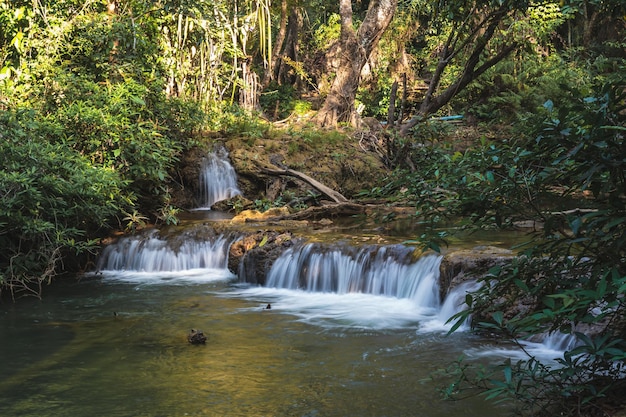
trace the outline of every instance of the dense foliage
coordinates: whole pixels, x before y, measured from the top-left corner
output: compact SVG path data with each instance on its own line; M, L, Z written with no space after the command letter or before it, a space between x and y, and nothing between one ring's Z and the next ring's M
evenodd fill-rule
M64 269L68 260L95 249L98 237L108 232L106 228L126 226L132 228L145 221L175 222L177 209L171 205L168 181L181 151L191 144L204 119L198 105L165 95L158 45L153 40L156 28L155 23L134 25L132 19L119 19L109 14L101 4L89 4L82 8L32 9L25 6L10 9L4 2L0 15L7 25L3 27L5 57L0 95L2 134L1 168L3 196L0 218L3 253L0 262L0 294L4 288L14 295L23 291L38 295L42 283Z
M598 89L598 96L581 97L558 108L551 101L545 104L546 116L536 138L527 149L516 170L523 166L524 177L532 186L525 185L528 197L522 201L511 201L506 204L516 211L525 206L531 208L542 222L544 228L512 264L494 270L484 280L485 284L478 293L468 296L469 309L459 315L460 320L472 312L481 318L476 324L476 328L498 333L514 340L526 339L533 335L557 332L576 335L576 348L567 352L556 367L550 367L533 358L515 363L507 362L502 367L504 382L491 375L481 375L480 381L462 378L469 382L487 387L486 394L493 398L513 398L522 401L529 412L550 415L556 410L575 415L583 410L601 409L607 398L611 401L622 392L626 357L626 337L624 296L626 291L626 182L626 146L624 139L626 128L624 82L623 77L618 83ZM555 209L540 202L540 195L532 196L536 191L553 192L557 186L559 199L571 198L577 205L571 210ZM532 301L534 308L524 314L513 314L513 305L522 298Z
M75 255L95 248L97 242L89 238L103 226L108 219L131 205L132 200L120 175L110 168L91 164L89 159L62 145L49 143L45 138L46 128L37 122L35 113L31 110L19 110L14 112L5 111L0 114L0 186L2 192L2 204L0 208L0 244L3 249L0 255L0 286L9 288L14 294L23 291L38 293L42 282L50 280L56 273L65 255Z

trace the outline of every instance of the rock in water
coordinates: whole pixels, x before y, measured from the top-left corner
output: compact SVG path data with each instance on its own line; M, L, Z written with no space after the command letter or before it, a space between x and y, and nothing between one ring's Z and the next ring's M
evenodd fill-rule
M190 344L205 344L207 338L201 330L190 329L192 331L188 334L187 338Z

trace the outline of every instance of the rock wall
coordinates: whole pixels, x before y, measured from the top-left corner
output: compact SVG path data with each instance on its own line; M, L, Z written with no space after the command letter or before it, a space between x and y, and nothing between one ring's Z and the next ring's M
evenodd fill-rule
M486 276L491 268L509 263L514 255L512 251L492 246L478 246L471 249L456 250L444 255L441 265L440 272L440 285L441 297L443 300L449 291L465 281L478 279Z
M291 232L263 231L259 231L245 236L233 243L230 248L228 266L231 272L238 275L240 281L254 284L263 285L274 261L288 248L297 243L301 243L303 239L295 237Z

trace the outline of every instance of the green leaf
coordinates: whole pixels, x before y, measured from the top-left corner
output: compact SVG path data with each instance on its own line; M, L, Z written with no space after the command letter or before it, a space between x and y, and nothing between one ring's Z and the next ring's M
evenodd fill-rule
M508 363L506 367L505 365L503 372L504 371L505 382L508 384L510 384L512 380L512 370L510 364L510 359L509 361L509 365Z
M508 174L509 178L514 178L516 174L517 170L518 169L514 166L509 169Z
M523 281L519 279L514 279L514 282L517 287L526 292L530 292L530 290L526 283Z
M503 320L503 312L501 311L497 311L492 314L492 319L500 326L502 326Z
M132 102L134 102L134 103L142 106L146 106L146 102L141 98L137 96L131 95L129 97Z
M598 284L596 292L596 299L599 300L603 299L606 294L607 287L607 283L606 276L607 275L603 276Z
M576 217L570 221L570 228L572 232L574 235L578 235L580 227L582 224L582 220L580 217Z

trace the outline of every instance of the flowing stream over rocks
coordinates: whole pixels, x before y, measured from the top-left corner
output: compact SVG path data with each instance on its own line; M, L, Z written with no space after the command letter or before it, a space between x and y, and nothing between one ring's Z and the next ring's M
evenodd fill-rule
M351 416L500 417L508 410L473 397L456 403L442 400L437 391L453 381L442 371L461 356L483 363L500 363L507 358L523 357L519 348L469 333L465 325L449 336L447 319L462 308L466 293L476 289L475 281L467 279L454 283L463 272L448 258L433 254L418 257L412 247L398 243L360 244L327 236L322 242L299 237L285 231L227 230L219 225L229 216L218 216L209 221L188 220L180 227L148 231L119 239L104 249L95 269L77 281L61 281L47 290L44 300L29 299L0 305L0 391L0 415L41 416ZM238 194L233 174L220 156L207 158L203 206L208 209L218 200ZM547 344L529 343L527 351L551 359L561 355L563 336L554 336ZM207 341L196 345L188 343L188 335L202 332ZM363 230L353 236L370 242L376 233Z
M441 371L462 355L475 362L498 363L509 357L521 357L519 348L462 331L447 335L449 316L459 309L472 283L459 284L443 298L440 286L441 255L415 256L412 247L397 244L365 245L301 242L282 233L266 240L261 249L278 240L287 246L272 261L265 279L250 279L258 269L244 271L245 280L237 272L250 266L244 254L237 265L229 257L247 236L242 232L218 232L204 224L187 224L173 231L151 231L119 239L104 250L95 271L76 281L62 281L46 291L46 298L0 305L0 354L7 359L0 366L0 408L2 415L55 416L351 416L500 417L507 409L473 398L453 403L438 398L437 390L452 381ZM204 332L206 343L192 346L186 339L192 329ZM536 342L530 346L539 354L556 357L561 353Z

